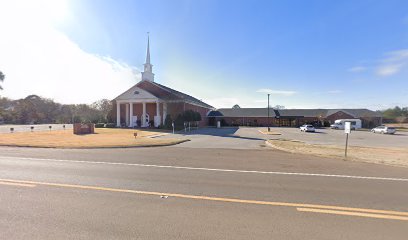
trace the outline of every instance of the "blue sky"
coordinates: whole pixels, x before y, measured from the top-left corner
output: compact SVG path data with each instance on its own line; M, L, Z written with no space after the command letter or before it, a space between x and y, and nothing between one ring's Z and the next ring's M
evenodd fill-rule
M66 103L92 102L101 98L113 98L139 81L146 50L146 31L151 33L151 57L156 81L204 100L216 107L231 107L236 103L243 107L266 107L266 94L271 92L271 105L282 105L288 108L360 108L381 109L398 105L408 107L408 1L229 1L195 0L187 1L75 0L71 1L55 0L36 0L36 5L1 3L3 8L8 6L10 14L7 21L10 34L0 40L0 49L7 52L8 60L0 59L0 68L6 75L2 95L16 98L32 92ZM15 28L9 27L19 21L17 28L37 29L34 34L15 33ZM13 51L21 51L22 47L30 50L31 54L13 55ZM29 77L20 71L27 68L36 75ZM83 85L83 89L73 88L75 84ZM34 16L30 8L38 8ZM28 8L26 13L21 8ZM44 18L38 21L32 19Z

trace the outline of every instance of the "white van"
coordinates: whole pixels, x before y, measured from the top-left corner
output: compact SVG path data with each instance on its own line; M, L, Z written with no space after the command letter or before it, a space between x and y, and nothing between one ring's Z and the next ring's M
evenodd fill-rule
M335 129L339 129L343 130L345 127L345 122L351 122L351 128L352 130L359 129L362 127L362 123L360 119L337 119L339 120L335 120L334 124L332 124L331 123L330 128Z

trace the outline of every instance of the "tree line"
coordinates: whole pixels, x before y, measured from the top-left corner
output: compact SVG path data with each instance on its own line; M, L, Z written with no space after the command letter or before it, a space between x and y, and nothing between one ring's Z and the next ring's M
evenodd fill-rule
M384 115L383 116L384 120L392 122L397 122L401 123L404 122L408 122L408 107L403 107L395 106L397 107L387 109L380 112Z
M116 123L116 119L113 117L117 115L113 111L113 101L106 99L102 99L91 104L60 104L48 98L44 98L36 95L30 95L25 98L16 100L0 97L0 123L9 124L39 124L62 123L77 123L81 122L100 123ZM166 128L170 128L173 121L177 128L183 128L185 121L194 124L201 120L201 115L197 112L189 110L179 115L173 120L170 115L166 118L166 123L164 124ZM397 107L380 110L384 119L388 122L408 122L408 107Z
M103 99L90 104L62 104L54 102L52 99L45 98L35 95L30 95L25 98L17 100L13 100L8 98L0 98L0 123L9 124L39 124L62 123L76 123L83 122L100 123L98 122L107 123L113 122L112 115L113 105L111 100Z
M113 111L114 102L107 99L102 99L91 104L60 104L48 98L44 98L37 95L30 95L25 98L17 100L13 100L8 98L0 97L0 123L7 124L49 124L54 123L59 124L82 123L110 123L109 126L116 126L116 115ZM177 115L175 119L172 119L171 115L167 115L163 128L172 129L172 124L174 123L176 129L181 129L185 127L184 123L190 126L197 126L199 121L201 121L201 115L197 112L189 110Z

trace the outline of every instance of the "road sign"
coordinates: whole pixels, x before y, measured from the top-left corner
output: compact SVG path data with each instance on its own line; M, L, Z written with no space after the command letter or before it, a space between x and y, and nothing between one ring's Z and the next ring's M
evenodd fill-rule
M345 122L345 132L346 134L350 134L351 132L351 122Z
M346 137L345 152L345 156L347 159L347 155L348 141L348 136L351 132L351 122L345 122L345 129Z

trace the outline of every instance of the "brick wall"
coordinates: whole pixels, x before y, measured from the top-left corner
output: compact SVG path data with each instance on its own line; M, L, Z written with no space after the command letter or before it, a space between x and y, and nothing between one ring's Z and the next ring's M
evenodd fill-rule
M332 124L333 124L335 120L342 119L354 119L355 117L348 114L344 112L340 111L338 112L337 112L333 114L326 117L325 119L331 123Z
M76 134L93 134L94 132L94 124L92 123L75 123L73 126L73 133Z
M187 103L168 103L167 106L167 113L171 115L172 119L175 120L180 113L181 115L184 111L188 110L192 110L200 113L202 119L199 123L200 128L201 127L209 125L208 124L207 114L210 110L210 109L194 105Z

